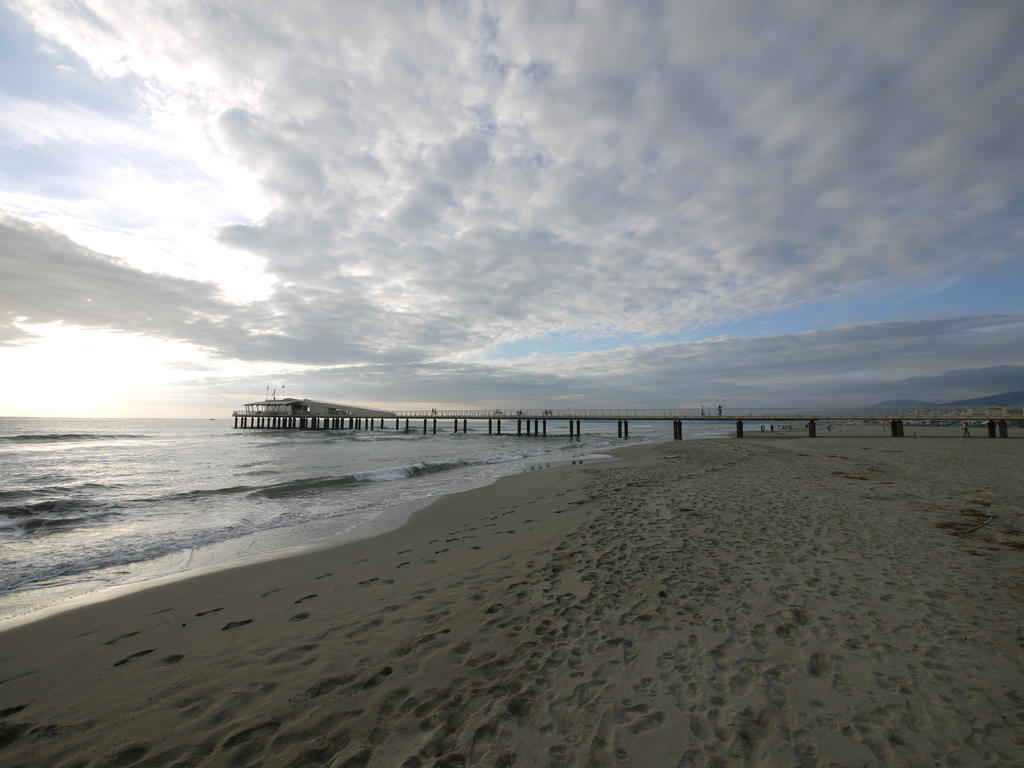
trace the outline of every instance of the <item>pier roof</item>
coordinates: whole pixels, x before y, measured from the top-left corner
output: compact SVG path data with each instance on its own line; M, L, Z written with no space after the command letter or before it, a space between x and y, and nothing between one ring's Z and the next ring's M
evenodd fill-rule
M270 398L243 404L243 411L237 411L234 415L294 415L298 416L395 417L395 413L391 411L350 404L286 397L288 398Z

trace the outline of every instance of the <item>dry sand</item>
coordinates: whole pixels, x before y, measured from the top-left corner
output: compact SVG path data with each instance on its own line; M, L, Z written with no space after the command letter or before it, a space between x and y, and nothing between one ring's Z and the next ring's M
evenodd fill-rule
M441 500L392 533L341 547L203 575L61 614L0 634L0 764L14 766L1009 766L1024 765L1022 440L948 440L829 437L816 440L704 440L625 449L620 462L529 473Z

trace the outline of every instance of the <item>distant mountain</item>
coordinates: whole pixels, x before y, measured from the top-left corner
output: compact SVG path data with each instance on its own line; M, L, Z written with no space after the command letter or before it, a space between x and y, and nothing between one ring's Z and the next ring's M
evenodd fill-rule
M941 404L941 405L958 406L1008 405L1015 405L1024 404L1024 390L1019 391L1007 392L978 398L961 400Z
M926 406L935 405L935 403L911 399L896 399L876 403L871 407L899 407L922 406Z
M942 403L929 402L912 399L897 399L884 401L876 403L871 407L916 407L937 405L948 406L973 406L996 405L1017 405L1024 404L1024 390L1020 391L1008 392L978 398Z

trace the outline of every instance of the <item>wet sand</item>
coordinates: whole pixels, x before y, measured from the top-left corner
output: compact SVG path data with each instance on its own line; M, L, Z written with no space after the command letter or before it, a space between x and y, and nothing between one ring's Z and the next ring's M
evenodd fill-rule
M703 440L624 449L618 462L527 473L444 499L417 513L401 529L343 546L206 574L77 609L0 633L0 761L6 766L763 766L1004 766L1024 764L1024 534L1022 440L876 439L831 436L816 440Z

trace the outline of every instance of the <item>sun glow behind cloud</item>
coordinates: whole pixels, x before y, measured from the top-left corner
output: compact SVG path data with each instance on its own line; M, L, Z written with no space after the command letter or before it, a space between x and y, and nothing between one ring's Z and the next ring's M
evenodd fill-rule
M164 340L134 333L87 329L55 323L43 325L24 325L21 329L35 337L30 343L0 349L0 370L5 371L4 398L0 415L94 417L169 416L182 414L181 401L186 401L193 412L223 416L237 403L233 398L203 411L194 402L193 390L199 380L208 386L255 376L277 381L303 367L213 359L194 344ZM255 397L260 393L250 390L244 397ZM145 401L144 411L139 408L140 401Z

